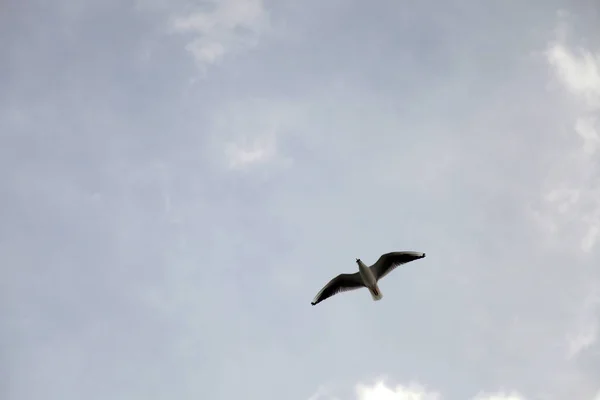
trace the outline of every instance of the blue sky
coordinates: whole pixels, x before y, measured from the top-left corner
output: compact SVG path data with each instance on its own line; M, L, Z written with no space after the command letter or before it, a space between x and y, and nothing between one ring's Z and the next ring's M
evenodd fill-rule
M423 2L307 0L302 2L249 0L203 1L6 1L0 3L0 201L1 397L9 400L50 399L128 399L467 400L600 400L600 272L599 268L600 212L600 7L593 2ZM309 303L321 286L338 273L356 271L355 257L372 264L382 253L397 250L424 251L427 258L398 269L379 284L385 298L374 303L367 291L343 293L313 307Z

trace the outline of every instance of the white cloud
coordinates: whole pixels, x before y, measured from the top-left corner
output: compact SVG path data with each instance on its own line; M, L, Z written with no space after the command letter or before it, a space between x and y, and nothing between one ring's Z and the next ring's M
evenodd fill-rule
M203 68L207 65L217 63L227 55L247 50L257 45L260 36L269 26L269 16L264 7L262 0L213 0L204 3L195 10L187 14L173 18L171 28L174 32L182 34L189 33L193 35L193 39L186 45L186 50L192 54L197 64Z
M441 395L437 392L428 390L423 386L417 383L412 383L407 386L401 385L397 385L394 387L388 387L382 380L372 386L359 384L356 387L357 400L441 400Z
M598 129L597 116L600 112L600 55L583 48L573 51L562 42L555 42L550 44L546 54L547 60L555 73L557 79L570 95L576 112L573 122L573 148L564 150L562 159L557 160L557 170L550 174L545 183L546 189L542 195L542 207L536 214L540 221L544 223L550 233L558 235L563 241L576 235L581 252L588 253L593 251L599 238L600 228L600 187L598 183L599 170L595 158L600 146L600 136Z
M473 398L473 400L527 400L523 396L515 392L514 392L507 394L503 393L485 394L480 394Z
M442 400L443 397L439 391L429 389L417 382L413 382L407 385L399 384L393 387L389 386L382 380L378 380L374 385L359 384L355 388L356 400ZM473 400L525 400L527 399L515 391L508 393L481 393L471 399ZM322 388L309 398L309 400L333 400L334 398L330 393L326 393Z
M596 109L600 106L600 54L594 54L588 50L581 48L575 53L560 43L554 43L550 47L547 53L548 60L555 68L558 77L569 91L575 95L582 96L588 107Z

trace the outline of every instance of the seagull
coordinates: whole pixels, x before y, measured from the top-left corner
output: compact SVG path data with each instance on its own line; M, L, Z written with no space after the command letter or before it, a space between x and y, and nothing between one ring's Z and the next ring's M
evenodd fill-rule
M410 251L402 251L400 252L392 252L381 255L375 264L369 267L363 263L360 259L356 259L359 271L352 274L341 274L329 281L317 294L311 304L313 306L326 299L338 293L358 289L364 287L368 289L374 301L381 300L383 296L377 284L378 281L400 265L425 257L425 253Z

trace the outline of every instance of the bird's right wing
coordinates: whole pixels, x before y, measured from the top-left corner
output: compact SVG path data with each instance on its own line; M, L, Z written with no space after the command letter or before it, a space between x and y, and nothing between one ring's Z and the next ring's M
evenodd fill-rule
M325 285L317 294L314 299L311 303L313 306L326 299L338 293L346 291L353 290L360 288L364 286L363 282L358 272L353 274L341 274L334 278Z

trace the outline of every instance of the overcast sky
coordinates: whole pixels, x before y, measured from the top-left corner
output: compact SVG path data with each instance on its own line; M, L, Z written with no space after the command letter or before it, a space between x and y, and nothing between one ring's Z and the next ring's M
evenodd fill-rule
M472 1L244 0L55 0L2 0L0 8L0 398L8 400L492 400L600 400L600 4L591 0ZM355 257L372 264L382 253L397 250L424 251L428 257L397 269L380 283L383 301L373 302L367 290L339 294L312 308L309 301L328 280L341 272L356 272Z

